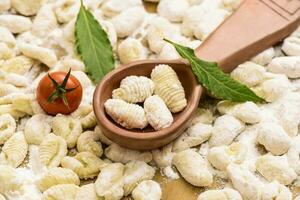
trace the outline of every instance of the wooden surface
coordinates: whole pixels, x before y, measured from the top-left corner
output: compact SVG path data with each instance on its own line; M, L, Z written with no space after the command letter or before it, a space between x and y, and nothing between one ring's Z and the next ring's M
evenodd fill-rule
M161 184L162 192L162 200L196 200L199 194L203 189L198 187L198 188L191 185L184 181L182 178L174 180L168 180L168 179L164 177L158 172L155 177L154 180Z

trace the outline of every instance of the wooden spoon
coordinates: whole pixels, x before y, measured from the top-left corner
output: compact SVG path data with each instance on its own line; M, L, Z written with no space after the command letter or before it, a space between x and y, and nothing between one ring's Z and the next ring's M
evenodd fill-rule
M146 150L158 148L170 142L179 136L188 126L192 117L196 110L203 90L194 76L188 63L183 60L176 60L172 61L166 60L144 60L121 66L111 72L105 76L97 87L94 93L93 104L95 115L103 133L114 142L124 147L141 150ZM300 23L300 0L245 0L236 11L223 22L195 51L197 56L203 60L212 61L216 61L224 72L231 72L235 67L251 58L260 52L282 40L298 27ZM107 99L111 98L112 90L118 88L122 79L130 75L145 76L149 77L152 70L157 64L166 64L171 66L176 72L185 90L188 103L186 108L181 112L174 115L174 123L169 127L155 132L150 126L143 130L128 130L115 123L105 112L104 104Z

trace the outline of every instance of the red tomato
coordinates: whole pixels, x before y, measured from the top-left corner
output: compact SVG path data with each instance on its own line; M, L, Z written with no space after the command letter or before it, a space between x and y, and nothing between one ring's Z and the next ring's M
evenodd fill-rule
M70 74L70 70L68 73L60 71L56 72L53 72L44 76L40 81L36 92L37 100L40 105L47 114L55 115L59 113L64 114L69 114L76 110L81 102L82 96L82 88L81 84L76 77Z

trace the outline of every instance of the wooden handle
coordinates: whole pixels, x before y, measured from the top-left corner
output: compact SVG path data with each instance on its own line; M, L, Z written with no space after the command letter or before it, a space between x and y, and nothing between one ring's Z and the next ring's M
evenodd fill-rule
M196 55L203 60L212 61L216 61L220 66L224 72L230 72L238 65L250 59L260 52L270 47L289 35L300 25L300 0L244 0L236 12L235 12L224 21L196 50Z

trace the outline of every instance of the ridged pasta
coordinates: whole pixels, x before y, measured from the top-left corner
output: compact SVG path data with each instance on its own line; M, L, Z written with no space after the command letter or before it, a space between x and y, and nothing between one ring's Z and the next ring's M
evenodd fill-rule
M155 169L150 166L146 163L142 161L131 161L125 165L124 178L124 195L126 196L131 193L134 188L141 182L145 180L149 180L153 178L155 173Z
M113 142L105 136L99 126L96 126L94 130L94 132L98 135L99 139L101 142L102 143L106 144L107 145L111 145Z
M111 118L116 122L124 127L128 129L132 129L137 128L141 129L145 128L148 124L145 114L144 110L141 106L133 104L128 103L123 100L119 99L109 99L105 102L104 106L106 111Z
M213 147L210 149L207 157L209 162L216 168L220 170L226 170L227 166L231 163L241 164L245 159L247 154L247 148L244 144L237 142L227 146L223 146Z
M2 64L1 69L8 73L14 73L22 75L22 74L26 74L32 66L33 64L33 60L27 57L22 55L22 56L13 57L13 58L7 60ZM0 27L0 31L1 33L1 29Z
M104 167L101 171L97 179L94 184L97 195L105 199L118 200L122 198L124 194L123 185L124 165L123 165L119 163L108 164L105 168Z
M38 114L33 116L26 122L24 133L25 137L28 144L34 144L38 145L41 143L45 136L51 132L51 128L49 124L50 118L49 116L42 114Z
M138 184L132 192L132 196L134 200L160 200L162 195L162 192L160 186L157 182L150 180L145 180Z
M175 155L172 162L186 181L195 186L208 186L212 184L213 182L213 177L210 171L208 170L207 165L205 161L201 156L199 153L197 153L191 149L189 149L180 152L176 154Z
M176 73L170 66L166 65L158 65L153 69L151 74L151 78L155 85L154 93L162 98L172 113L176 113L181 111L186 107L187 103L185 96L184 88L182 86L181 82L180 82Z
M0 145L5 143L9 138L10 137L12 136L16 129L16 123L14 118L9 114L4 114L0 116Z
M120 84L120 87L112 91L112 97L115 99L121 99L129 103L136 103L145 101L145 99L149 97L153 94L154 88L154 84L152 80L146 77L142 76L128 76L122 80Z
M190 148L201 144L205 142L209 139L212 134L213 130L213 128L211 125L200 123L196 123L190 127L180 136L174 141L173 150L175 152L179 152Z
M83 129L86 129L95 127L97 123L95 115L93 111L93 107L90 105L85 105L81 106L75 111L71 114L74 118L79 118Z
M51 187L44 192L43 192L41 200L74 200L79 189L79 186L78 186L74 184L59 184L61 185L56 185Z
M82 152L86 151L92 153L100 158L103 152L103 151L101 143L99 142L99 138L98 134L93 131L85 131L87 132L83 132L79 137L77 141L77 148L78 152Z
M212 200L216 199L225 200L242 200L242 198L238 191L235 190L230 188L223 188L225 189L217 190L209 190L202 193L201 193L197 199L198 200Z
M24 43L20 43L18 46L20 50L24 55L34 59L36 59L48 66L49 68L53 67L56 63L57 61L57 57L54 51L50 49L42 47L32 44Z
M275 180L284 185L288 185L292 183L297 177L297 175L294 170L290 167L288 163L285 159L278 156L266 155L259 157L256 162L256 168L259 173L270 182Z
M73 157L67 156L62 159L61 163L62 167L67 168L72 170L78 175L80 179L87 179L96 177L101 169L107 165L108 164L95 155L89 152L81 152L79 153Z
M15 169L10 166L6 165L0 165L0 193L5 194L3 193L15 191L19 190L22 185L22 183L21 182L17 180L16 173Z
M148 151L142 151L144 152L128 149L124 148L114 143L105 149L105 156L111 160L115 162L120 162L124 164L129 163L127 162L138 160L143 161L148 163L149 162L152 160L152 154Z
M68 148L72 148L75 147L77 140L79 136L82 132L82 128L79 119L75 119L69 116L58 114L58 115L54 117L52 121L52 125L53 133L59 136L60 136L66 140Z
M91 184L84 185L80 187L76 195L76 196L75 200L81 200L85 199L90 200L104 200L101 197L97 196L97 194L95 190L95 187L93 183L89 183Z
M91 112L87 114L87 115L80 119L81 124L83 129L86 129L95 127L97 124L96 116L95 115L93 111L91 111Z
M69 169L58 167L55 167L51 168L44 174L39 178L36 184L41 191L44 191L51 187L55 185L64 184L73 184L78 185L81 183L80 182L79 178L76 173Z
M16 168L17 167L22 163L25 158L27 154L28 149L28 145L27 143L24 135L23 132L18 132L14 134L5 142L5 143L0 154L0 163L3 164L7 164Z
M21 92L20 88L15 87L14 85L10 84L2 83L1 81L0 86L0 97L2 97L13 93L17 93Z
M67 146L66 142L63 138L52 133L51 133L47 135L41 143L39 147L39 156L42 163L44 165L48 167L55 167L59 166L63 157L67 155Z
M147 119L150 125L156 130L161 130L161 129L169 127L172 123L173 122L173 118L172 114L167 107L165 103L158 95L154 95L154 96L149 97L145 100L144 104L144 108L146 116Z

